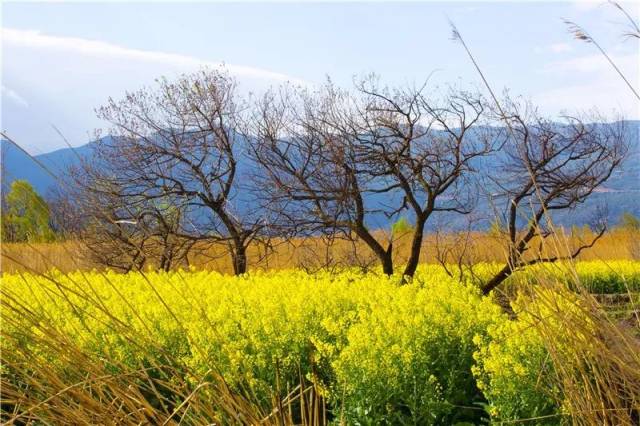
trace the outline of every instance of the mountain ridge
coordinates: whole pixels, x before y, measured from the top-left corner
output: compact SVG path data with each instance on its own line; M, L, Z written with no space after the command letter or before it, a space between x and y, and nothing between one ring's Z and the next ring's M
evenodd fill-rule
M610 223L615 223L623 212L629 212L640 217L640 120L629 120L624 122L630 127L630 144L628 157L619 170L585 202L572 211L562 213L553 218L563 225L584 225L589 223L590 218L598 207L604 204L609 211L608 215ZM55 176L61 176L67 167L77 165L80 161L91 158L95 145L101 141L93 141L81 146L73 148L62 148L47 153L30 156L8 141L3 139L0 144L3 189L16 179L24 179L30 182L36 191L46 198L59 183L48 171ZM447 222L461 223L458 217L446 218ZM489 206L480 207L484 212ZM44 165L48 170L43 169L38 163ZM616 124L615 123L596 123L598 124Z

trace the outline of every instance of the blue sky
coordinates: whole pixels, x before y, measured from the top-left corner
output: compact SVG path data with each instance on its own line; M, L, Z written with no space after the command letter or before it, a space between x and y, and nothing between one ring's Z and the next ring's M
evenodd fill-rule
M604 113L621 112L630 118L640 118L640 107L637 100L593 46L571 39L561 18L568 18L581 24L605 47L636 88L640 88L639 41L625 40L619 35L625 30L625 18L609 4L598 2L518 2L304 3L10 3L2 3L2 129L32 153L48 152L66 145L51 125L55 125L74 146L89 142L95 129L106 125L95 118L94 110L110 97L119 98L127 91L150 85L159 75L168 77L224 62L230 72L236 75L243 91L259 92L288 80L314 85L330 76L336 83L349 87L354 76L375 72L389 85L422 83L432 72L430 87L452 83L467 88L482 87L462 48L450 39L449 19L455 22L494 87L532 99L548 116L598 108ZM639 3L622 3L637 20L640 12Z

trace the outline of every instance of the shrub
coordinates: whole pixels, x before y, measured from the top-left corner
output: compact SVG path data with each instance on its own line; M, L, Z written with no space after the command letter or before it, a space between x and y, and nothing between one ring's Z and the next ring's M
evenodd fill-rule
M488 410L492 420L496 422L555 415L559 412L553 393L557 391L551 382L547 381L552 364L544 345L534 327L523 320L505 322L491 326L488 330L488 336L477 335L474 341L480 348L474 355L477 365L472 368L478 380L478 386L489 401ZM558 419L554 417L541 423L557 424Z
M347 344L333 364L337 375L334 394L345 407L344 417L348 424L450 424L466 420L480 420L482 414L474 404L484 400L471 373L475 345L472 340L475 334L484 334L487 327L502 318L497 307L471 289L458 283L440 279L419 285L405 286L390 293L377 291L374 304L359 313L360 320L347 332Z

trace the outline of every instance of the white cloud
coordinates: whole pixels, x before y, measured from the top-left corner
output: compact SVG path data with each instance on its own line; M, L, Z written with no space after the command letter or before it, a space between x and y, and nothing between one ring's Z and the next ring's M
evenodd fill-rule
M556 113L568 108L572 110L578 109L587 110L596 108L604 113L616 111L630 118L636 119L640 118L640 103L602 54L596 53L579 56L549 63L538 72L548 75L549 80L557 82L557 87L537 93L531 94L535 101L543 108ZM612 59L637 91L640 87L640 74L637 64L638 54L610 54Z
M533 52L537 54L542 54L551 52L554 53L565 53L573 51L574 49L572 45L568 43L563 42L554 43L549 45L539 45L533 47Z
M133 49L105 42L72 37L66 37L46 35L38 31L2 28L2 43L11 46L50 50L59 50L87 56L92 56L102 60L110 57L118 59L157 63L183 68L196 68L205 66L218 67L223 65L231 73L239 77L255 78L283 82L287 81L298 84L306 84L305 81L284 74L253 67L238 65L232 65L204 60L190 56L164 52Z
M599 73L612 71L611 66L603 55L598 53L588 55L580 56L558 61L554 61L545 65L542 71L549 73ZM619 68L627 72L632 76L638 73L637 67L638 55L634 54L621 55L615 54L609 54L610 57Z
M29 105L27 101L15 91L7 87L3 84L1 87L2 97L10 100L19 106L25 108L27 108Z
M583 83L579 83L556 88L545 91L532 95L532 100L546 111L555 114L565 113L572 114L583 112L588 112L594 109L615 120L619 114L628 119L640 119L640 104L622 80L616 79L600 79Z
M2 127L31 152L45 152L65 145L53 129L52 124L59 128L72 145L84 144L91 139L94 130L108 125L96 117L93 109L105 104L109 97L120 99L127 92L153 84L154 79L163 76L170 78L207 67L216 68L222 66L238 80L240 93L245 96L249 91L257 94L288 81L293 84L310 85L305 81L285 74L250 66L232 65L185 55L166 52L135 49L105 42L74 37L55 36L39 32L4 28L2 32ZM28 98L28 110L24 108Z
M613 25L614 28L629 25L627 18L610 2L606 0L581 0L570 3L574 12L570 15L575 18L574 14L582 15L580 18L581 20L588 16L596 19L596 21L609 26ZM636 0L615 0L623 9L637 21L640 17L640 3Z
M606 4L606 2L602 0L577 0L572 2L572 6L577 10L583 12L587 12L591 11L600 7L604 4Z
M572 48L573 49L571 45L567 43L556 43L549 46L550 50L555 53L562 53L572 51Z
M616 14L617 12L616 8L607 0L576 0L570 3L573 9L579 12L590 12L598 10L598 12L613 10ZM638 4L637 0L613 0L617 3L633 16L638 14Z

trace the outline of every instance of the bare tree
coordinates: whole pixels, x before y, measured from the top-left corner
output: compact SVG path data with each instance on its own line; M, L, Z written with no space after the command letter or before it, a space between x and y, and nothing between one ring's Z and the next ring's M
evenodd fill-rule
M46 195L46 201L49 206L51 214L51 227L59 238L63 240L72 239L79 236L86 225L83 221L84 219L81 214L78 201L70 196L71 191L63 186L58 186L49 190ZM60 178L59 182L72 183L67 177Z
M76 203L73 209L65 209L65 216L71 215L74 222L82 224L76 234L88 250L89 260L97 264L125 272L141 269L152 255L146 243L150 238L136 219L138 207L125 204L120 196L121 192L112 183L99 180L97 175L86 164L81 168L73 168L70 174L73 178L73 185L69 185L58 197L61 201L56 204L63 206L71 204L63 200L72 200Z
M628 142L625 138L624 121L599 124L598 117L590 117L591 124L587 124L580 118L566 117L563 123L552 122L541 117L532 108L509 101L502 104L507 107L508 115L499 114L501 120L506 120L511 132L500 167L491 179L489 185L494 202L501 200L505 210L500 217L506 243L507 262L495 276L483 285L483 292L487 294L498 286L516 270L532 264L575 258L584 250L593 246L605 232L607 227L606 219L601 214L593 224L595 235L591 240L579 245L566 255L545 255L543 251L532 246L535 240L541 244L555 233L551 220L553 212L575 209L608 179L624 158L627 151Z
M183 236L185 225L185 213L183 207L169 199L134 197L127 194L111 180L107 170L91 161L83 161L81 166L73 167L65 178L65 186L55 193L54 203L57 223L65 236L78 238L88 250L89 260L97 264L123 271L139 270L146 265L152 265L166 271L177 265L189 266L188 256L197 241L189 236Z
M127 95L120 101L109 100L108 104L98 110L98 116L110 123L109 137L101 139L96 149L94 170L101 170L85 187L95 194L114 202L114 210L105 213L117 236L127 226L145 224L143 232L147 238L158 238L155 232L147 232L148 229L172 231L160 233L163 238L173 238L180 242L180 251L189 246L185 241L227 243L235 274L241 274L247 271L247 247L265 226L261 211L252 211L250 191L241 185L239 163L244 160L243 141L236 130L243 106L238 100L235 80L222 70L204 70L197 73L182 76L173 82L161 78L156 89L144 89ZM178 215L180 221L166 222L171 215ZM168 217L167 208L173 209ZM176 247L174 243L164 247Z
M363 241L378 258L385 274L393 274L393 238L380 239L380 234L372 228L381 217L387 221L407 211L414 221L411 253L403 272L405 276L413 276L419 261L426 222L434 212L468 213L472 203L468 177L474 172L473 161L493 150L495 139L478 131L471 137L471 128L480 122L484 107L478 98L463 92L449 93L439 106L424 95L425 88L394 90L379 87L375 78L371 77L358 82L355 93L339 90L330 81L316 92L286 88L277 93L270 93L259 104L251 132L254 136L253 154L261 169L257 176L268 208L276 208L294 232L321 233L338 233L346 238L357 238Z
M462 282L466 277L478 284L483 282L475 272L473 266L483 260L478 258L477 252L479 247L474 230L481 226L481 220L473 215L469 215L466 220L465 227L452 232L443 224L438 225L434 234L434 242L435 260L449 276Z
M374 80L370 79L359 83L358 88L365 96L365 110L370 114L365 116L365 134L374 136L361 138L365 166L376 179L389 182L390 187L397 188L402 196L402 204L387 212L388 216L395 215L406 208L414 221L409 258L404 269L404 276L413 276L418 265L427 221L437 212L470 214L476 203L475 175L481 159L500 147L504 136L502 130L484 126L485 103L479 95L463 91L448 90L440 100L429 99L425 94L425 87L404 91L380 89Z

